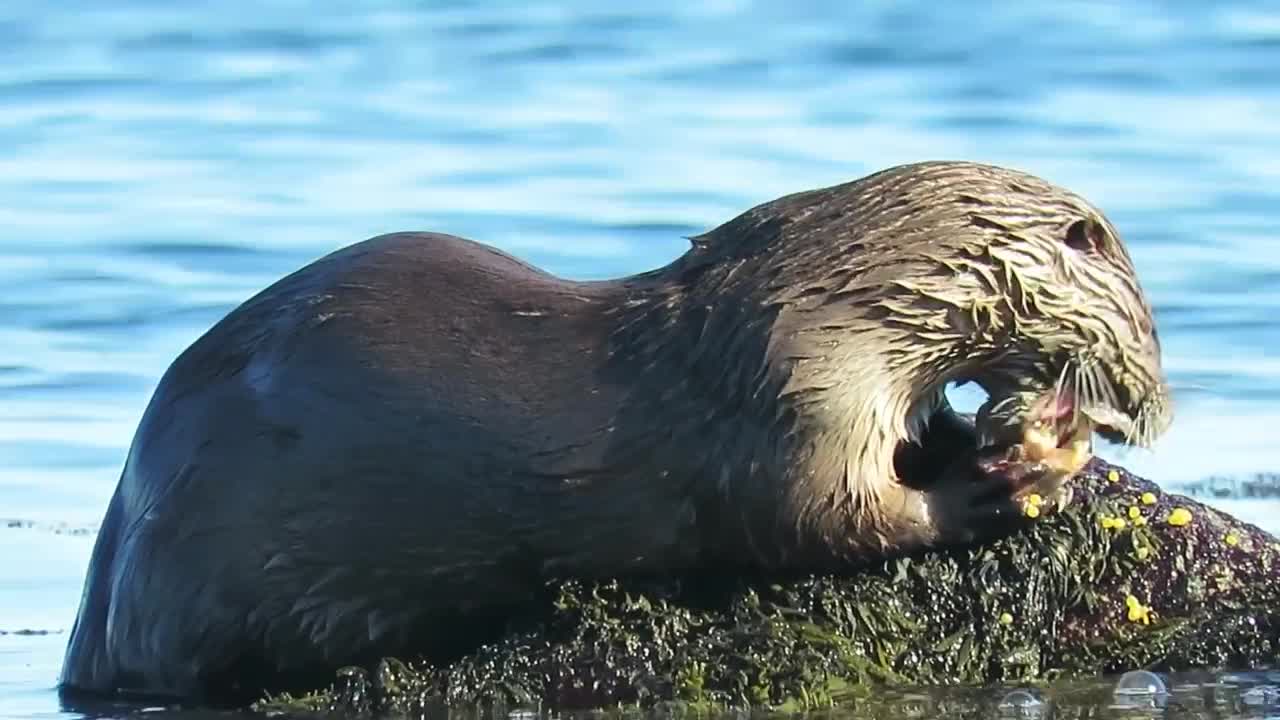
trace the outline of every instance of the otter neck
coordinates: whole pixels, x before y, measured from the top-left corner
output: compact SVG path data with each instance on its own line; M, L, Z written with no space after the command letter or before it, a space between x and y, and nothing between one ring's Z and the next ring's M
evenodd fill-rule
M867 335L854 332L830 348L827 354L803 361L792 372L783 396L797 409L797 436L807 438L807 446L795 448L796 468L786 479L787 496L781 511L799 528L801 540L835 552L844 560L889 549L902 533L890 523L884 508L894 505L893 497L903 492L895 462L897 452L904 443L920 442L930 417L943 405L945 381L924 358L900 358L873 351Z
M810 350L789 346L793 322L785 305L762 303L745 294L735 298L732 285L720 284L714 296L674 282L655 282L620 286L609 341L611 362L629 378L628 400L620 413L621 442L643 443L650 454L682 459L682 467L668 469L696 504L698 531L706 548L733 547L738 558L747 547L760 565L783 565L799 552L810 556L816 548L841 549L841 538L848 538L847 557L878 549L892 537L892 527L877 533L878 508L897 479L892 459L900 442L921 436L923 424L942 394L922 391L943 380L935 376L942 359L869 353L866 336L850 326Z
M776 402L782 380L771 355L773 310L752 305L746 296L732 297L732 293L709 293L668 269L615 284L607 315L607 380L624 387L607 456L635 460L624 464L627 474L646 473L656 477L633 477L637 484L664 487L689 506L702 561L706 561L705 549L760 545L762 554L777 538L743 536L738 527L770 527L777 510L780 475L786 465L789 424L795 419Z

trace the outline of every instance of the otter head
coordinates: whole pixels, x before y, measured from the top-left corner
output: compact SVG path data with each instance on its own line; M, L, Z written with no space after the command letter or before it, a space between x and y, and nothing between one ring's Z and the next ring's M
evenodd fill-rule
M1046 452L1086 443L1092 431L1120 443L1148 445L1170 425L1172 409L1151 310L1119 235L1099 211L1076 195L1022 172L972 163L934 162L896 167L844 185L786 197L756 209L737 221L737 236L767 238L738 244L740 258L764 255L774 294L765 303L776 311L770 353L776 367L784 367L781 398L787 415L808 426L815 445L826 444L820 458L840 457L845 467L808 469L814 478L843 478L824 497L874 511L887 482L902 481L902 467L938 466L902 458L932 452L930 426L957 419L944 396L948 384L975 381L990 395L968 444L1023 441ZM812 487L798 491L811 501L817 494Z
M979 289L955 294L956 309L970 313L966 320L956 319L957 338L974 356L943 371L950 381L976 381L991 397L978 415L985 442L1013 440L1011 429L1047 431L1062 444L1086 438L1091 431L1120 444L1148 446L1169 427L1172 417L1172 401L1161 363L1161 348L1151 308L1138 281L1134 265L1115 229L1102 213L1077 195L1014 171L981 168L990 181L969 183L944 204L962 215L969 227L957 229L957 243L943 245L946 271L921 280L919 290L936 298L951 298L938 286ZM953 246L960 253L946 257Z

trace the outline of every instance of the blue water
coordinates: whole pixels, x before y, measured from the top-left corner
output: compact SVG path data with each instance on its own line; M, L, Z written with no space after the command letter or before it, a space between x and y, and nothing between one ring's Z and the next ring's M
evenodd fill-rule
M490 242L563 275L588 279L650 269L684 251L683 238L778 195L848 180L899 162L962 157L1016 166L1077 190L1103 208L1125 236L1154 304L1179 405L1179 420L1156 451L1108 455L1169 486L1215 474L1241 476L1280 468L1280 250L1280 5L1261 2L1038 2L1000 5L922 2L648 2L636 5L571 2L160 3L149 0L7 0L0 10L0 519L0 570L0 717L34 718L60 715L52 688L93 536L138 417L166 364L223 313L274 279L325 252L378 233L406 229L442 230ZM1277 502L1224 500L1230 510L1278 531Z

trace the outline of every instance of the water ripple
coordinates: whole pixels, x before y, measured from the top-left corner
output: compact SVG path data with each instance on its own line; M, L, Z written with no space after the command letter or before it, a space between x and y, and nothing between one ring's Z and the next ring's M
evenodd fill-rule
M1144 5L1075 0L982 8L962 3L756 3L739 0L609 7L580 2L371 2L360 7L295 1L164 4L141 0L14 1L0 11L0 196L0 505L5 515L55 523L99 519L148 394L172 358L235 304L307 261L351 242L394 230L437 230L490 242L567 277L598 278L657 267L689 247L687 240L759 202L796 191L841 182L892 164L931 158L969 158L1014 165L1073 188L1102 206L1125 236L1156 309L1179 411L1173 431L1156 452L1115 457L1171 486L1218 474L1245 477L1280 470L1273 430L1280 416L1280 255L1273 250L1280 221L1280 11L1262 1ZM67 537L68 546L8 539L16 558L62 552L58 575L42 585L44 567L13 570L24 614L4 626L61 627L75 609L86 538Z

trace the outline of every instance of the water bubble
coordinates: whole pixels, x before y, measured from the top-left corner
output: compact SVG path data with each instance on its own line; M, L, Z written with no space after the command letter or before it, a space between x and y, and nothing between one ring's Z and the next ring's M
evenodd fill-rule
M1030 689L1020 688L1009 692L1002 697L998 705L998 710L1002 716L1011 717L1037 717L1043 715L1046 710L1046 704L1038 692Z
M1135 670L1124 673L1117 681L1113 696L1117 704L1126 707L1143 707L1162 706L1167 699L1168 691L1164 682L1159 676L1151 672L1143 670Z
M1144 670L1135 670L1124 673L1117 681L1116 692L1132 694L1157 694L1166 693L1167 689L1162 679L1154 673Z

